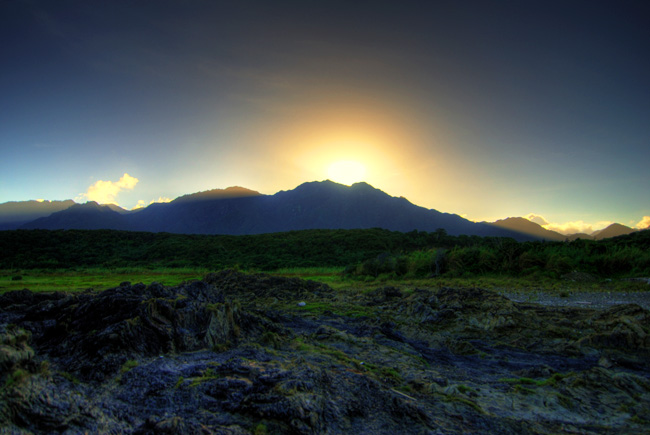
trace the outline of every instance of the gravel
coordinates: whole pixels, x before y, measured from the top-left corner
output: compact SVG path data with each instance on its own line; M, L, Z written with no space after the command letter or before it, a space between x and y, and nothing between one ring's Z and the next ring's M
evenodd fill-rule
M519 302L534 303L547 306L556 306L579 307L597 309L606 309L616 305L625 304L636 304L645 309L650 309L650 289L646 292L589 292L569 291L564 297L557 294L548 292L541 290L537 290L526 292L498 291L501 295L515 302Z

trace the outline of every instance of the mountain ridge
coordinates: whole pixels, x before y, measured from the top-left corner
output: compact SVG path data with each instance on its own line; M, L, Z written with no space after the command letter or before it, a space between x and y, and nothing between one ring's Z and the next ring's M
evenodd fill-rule
M561 233L546 229L542 226L527 219L522 217L509 217L489 224L513 230L524 234L533 235L545 240L560 241L581 239L592 240L599 240L629 234L638 230L617 223L614 223L603 229L595 231L590 234L582 233L577 233L566 235Z
M30 200L28 201L11 201L0 204L0 230L5 230L16 229L25 224L38 218L48 216L55 212L64 210L76 204L73 200L53 201Z
M243 188L207 191L181 197L171 202L154 204L133 213L121 213L113 208L95 203L74 206L28 223L20 227L26 229L108 229L192 234L218 234L237 235L270 233L310 229L342 229L383 228L395 231L407 232L415 230L432 231L442 228L452 235L505 236L527 241L532 238L506 229L469 221L460 216L418 206L401 197L393 197L366 183L358 183L348 186L327 180L304 183L291 190L281 191L271 195L265 195Z
M415 205L403 197L393 197L365 182L359 182L348 186L328 180L303 183L291 190L285 190L269 195L239 186L208 190L180 196L167 203L155 203L143 208L127 210L113 204L100 205L95 202L76 204L73 200L48 202L24 201L25 209L41 204L39 212L31 215L32 219L11 223L5 210L20 210L20 202L0 204L0 229L108 229L195 234L225 234L238 235L310 229L346 229L375 227L404 232L415 230L432 231L442 228L452 235L506 236L521 240L538 240L559 241L581 239L603 239L636 231L619 223L590 234L565 235L548 229L523 217L510 217L492 222L472 222L457 215ZM50 213L46 207L51 203L56 203L56 210Z

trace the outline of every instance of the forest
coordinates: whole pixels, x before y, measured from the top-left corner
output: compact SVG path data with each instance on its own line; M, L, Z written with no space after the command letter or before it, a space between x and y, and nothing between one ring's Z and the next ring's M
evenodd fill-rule
M624 236L598 241L580 239L566 242L520 242L507 238L448 235L444 229L431 232L415 231L404 233L375 228L352 230L308 230L246 236L192 235L104 230L26 230L0 231L0 270L64 269L144 267L149 268L204 268L215 270L230 268L253 271L272 271L283 268L336 267L349 276L428 277L433 276L466 277L489 274L558 278L569 272L583 272L602 278L620 278L650 275L650 231L640 231Z

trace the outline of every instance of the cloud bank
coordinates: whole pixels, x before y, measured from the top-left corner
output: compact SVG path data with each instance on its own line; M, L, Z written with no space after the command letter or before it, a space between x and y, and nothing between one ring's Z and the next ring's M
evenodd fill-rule
M650 216L644 216L641 221L636 224L636 228L639 229L649 229L650 227Z
M158 199L153 199L148 203L147 204L145 200L138 200L137 204L132 208L132 210L140 208L143 208L154 203L165 203L170 202L173 200L172 199L165 197L160 196Z
M559 232L560 234L568 235L578 233L583 233L590 234L598 230L605 228L614 222L608 221L601 221L594 224L588 223L581 220L563 223L550 223L542 226L548 230Z
M77 202L82 201L94 201L100 204L113 204L118 205L117 200L118 194L123 190L132 190L139 181L137 178L133 177L126 173L117 181L109 181L99 180L88 188L87 192L81 194L75 199Z
M539 215L532 213L527 214L529 215L523 216L530 221L538 224L542 226L547 225L549 225L549 221L548 223L545 218Z
M560 233L564 235L569 235L579 233L583 233L590 234L598 230L605 228L614 222L608 221L601 221L594 223L590 223L579 220L562 223L556 223L550 222L542 216L532 213L530 213L524 217L530 221L541 225L543 228ZM650 226L650 217L648 217L649 222L648 223Z

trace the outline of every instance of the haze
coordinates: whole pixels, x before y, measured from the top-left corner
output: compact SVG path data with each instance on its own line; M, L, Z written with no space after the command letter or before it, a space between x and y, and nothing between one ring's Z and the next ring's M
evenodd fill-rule
M481 221L520 215L543 221L555 229L593 231L613 221L641 228L650 225L650 170L650 7L648 2L547 1L371 2L240 1L236 2L170 1L142 2L8 1L0 3L0 96L0 202L42 199L98 200L132 208L194 192L237 185L270 194L310 181L329 179L347 184L363 180L392 195L407 197L412 203Z

